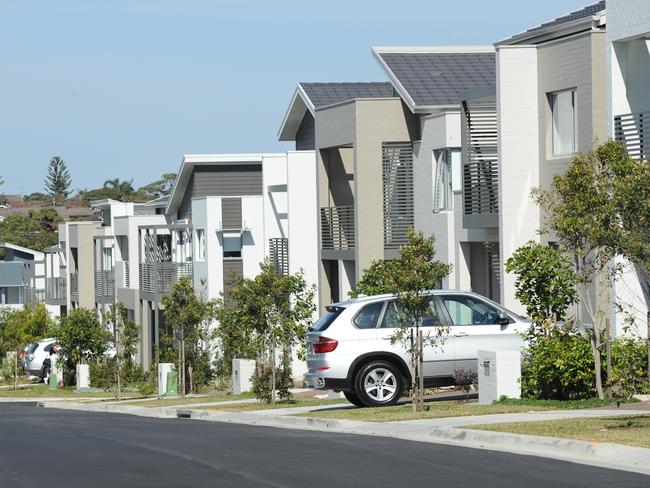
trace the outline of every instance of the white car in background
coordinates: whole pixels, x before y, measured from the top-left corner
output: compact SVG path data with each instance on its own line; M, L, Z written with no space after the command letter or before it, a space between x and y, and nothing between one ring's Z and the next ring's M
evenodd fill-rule
M308 334L307 345L307 371L303 378L306 387L342 391L351 403L360 406L374 407L395 404L410 385L409 356L403 345L390 343L398 323L395 295L380 295L362 297L328 306L325 313L314 325ZM524 344L520 335L531 327L530 321L475 293L449 290L439 290L428 293L428 309L422 320L422 329L424 336L437 334L436 328L449 326L443 345L425 347L423 368L425 387L452 385L455 370L461 369L477 371L477 350L520 350Z
M48 367L44 363L45 359L50 358L50 353L51 347L55 344L56 340L52 338L48 338L35 343L31 344L27 350L23 360L24 369L26 374L37 377L46 383L50 372Z

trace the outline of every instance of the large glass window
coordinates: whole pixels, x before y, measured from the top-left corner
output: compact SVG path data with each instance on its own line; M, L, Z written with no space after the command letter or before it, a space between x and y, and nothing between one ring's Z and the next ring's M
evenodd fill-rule
M500 315L499 310L480 300L468 296L454 295L442 295L441 299L450 316L453 325L488 325L500 323Z
M434 211L449 210L453 209L454 192L461 191L461 151L453 149L434 150Z
M576 132L577 128L576 117L576 90L567 90L550 94L549 101L551 110L552 128L552 150L554 156L567 155L572 154L576 152Z

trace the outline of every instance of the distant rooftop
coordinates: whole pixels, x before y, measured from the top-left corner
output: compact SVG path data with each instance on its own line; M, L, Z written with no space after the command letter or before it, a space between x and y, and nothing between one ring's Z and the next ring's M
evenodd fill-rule
M316 109L326 106L358 98L383 98L396 96L392 84L388 82L350 82L330 83L308 82L299 83L312 105Z

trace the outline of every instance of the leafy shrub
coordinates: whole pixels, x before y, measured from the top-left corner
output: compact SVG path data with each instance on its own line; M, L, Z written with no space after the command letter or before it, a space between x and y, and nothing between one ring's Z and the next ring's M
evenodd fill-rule
M478 380L478 375L475 371L460 368L455 370L453 376L456 385L459 390L463 392L467 399L473 386L477 384Z
M101 389L105 391L110 391L115 383L115 370L113 361L106 360L105 361L90 363L89 368L89 381L91 387Z
M530 339L528 346L523 352L524 359L521 383L523 396L528 397L542 399L575 400L593 396L595 391L595 379L592 350L589 339L586 335L569 330L555 328L550 330L548 336L541 336Z
M252 380L252 391L257 399L267 403L271 403L271 369L266 362L259 362ZM291 368L286 366L286 358L282 363L280 367L276 367L276 386L277 398L281 401L287 401L293 398L293 394L289 391L293 386L293 380L291 376Z
M574 400L595 396L595 376L592 351L590 341L586 334L579 333L569 330L553 329L548 337L541 336L530 339L529 345L524 352L524 359L522 379L522 393L524 397L543 399ZM619 337L612 341L612 386L616 397L628 398L635 394L648 392L647 371L647 346L641 338ZM603 368L605 368L604 347L601 352Z

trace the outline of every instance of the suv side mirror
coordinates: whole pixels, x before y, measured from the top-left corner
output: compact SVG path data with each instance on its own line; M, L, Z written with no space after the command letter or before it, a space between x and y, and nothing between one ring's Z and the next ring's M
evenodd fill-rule
M506 325L508 325L510 322L510 317L503 311L499 311L499 324L503 326Z

